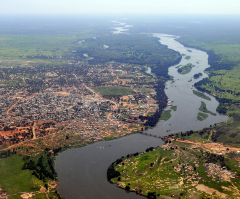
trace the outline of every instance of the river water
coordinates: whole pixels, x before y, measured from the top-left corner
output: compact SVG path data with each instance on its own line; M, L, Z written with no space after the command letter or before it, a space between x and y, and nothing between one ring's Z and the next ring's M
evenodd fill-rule
M147 148L152 146L154 147L162 145L163 142L159 139L139 134L135 134L114 140L99 142L87 146L66 151L58 155L55 162L55 168L58 174L59 183L58 190L66 199L119 199L127 199L144 198L134 193L127 193L123 190L118 188L107 181L106 172L109 165L117 159L128 154L143 151ZM202 100L207 104L207 109L215 113L218 103L212 96L210 101L198 97L193 94L193 84L198 81L207 76L203 71L208 67L208 56L205 52L190 48L185 47L175 40L176 37L170 35L158 34L153 34L154 37L158 37L161 43L176 51L190 56L189 61L183 57L179 65L185 65L189 63L195 64L190 73L184 75L178 74L176 66L169 67L169 75L174 76L174 81L168 81L165 91L173 105L177 106L177 111L171 111L172 117L167 121L160 121L155 128L146 130L147 132L158 135L167 135L173 133L189 130L199 130L205 127L227 120L227 116L217 114L216 116L209 115L204 121L197 121L197 115ZM204 75L198 79L193 79L193 75L200 72ZM165 108L169 109L170 107Z
M215 98L205 93L209 97L211 98L211 101L201 98L193 94L193 90L196 90L193 85L197 82L206 77L208 75L202 71L211 66L208 65L208 57L207 53L196 49L191 48L187 48L175 40L177 37L169 35L163 34L153 34L153 36L159 38L159 42L164 45L167 45L169 48L179 52L180 54L184 55L180 63L176 65L169 68L169 72L168 74L174 77L174 81L168 81L165 89L165 93L172 102L172 105L177 106L177 111L171 111L171 118L166 121L160 121L155 128L147 130L148 133L159 135L168 135L172 133L183 132L190 130L199 130L214 124L222 122L228 120L228 116L218 114L216 110L218 103ZM197 116L199 112L199 108L201 104L201 101L205 102L208 110L218 115L214 116L208 113L208 118L202 121L197 120ZM177 72L178 68L175 68L180 65L184 66L189 63L193 64L194 66L191 71L187 74L183 75ZM200 78L196 79L193 78L193 74L201 73L203 74ZM190 56L190 59L186 59L186 56ZM169 106L166 110L170 110Z
M114 22L116 23L120 23L118 24L122 26L118 27L114 27L115 30L110 32L112 32L112 34L117 34L128 33L126 32L130 29L127 29L133 26L131 25L126 25L126 23Z

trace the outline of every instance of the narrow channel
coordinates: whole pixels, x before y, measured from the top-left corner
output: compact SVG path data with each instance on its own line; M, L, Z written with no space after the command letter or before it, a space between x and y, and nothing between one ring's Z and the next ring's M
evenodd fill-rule
M116 140L99 142L81 148L71 149L60 154L56 157L55 168L58 174L59 183L58 188L59 193L63 195L66 199L93 199L109 199L116 198L114 199L130 198L128 199L144 198L134 193L127 193L123 190L108 182L106 176L106 172L109 165L117 159L128 154L143 151L149 147L161 146L163 143L161 139L139 134L134 134ZM177 106L177 111L171 111L171 118L166 121L160 121L155 128L146 130L149 133L159 135L167 135L173 133L190 130L199 130L219 122L226 121L229 117L216 113L218 102L210 95L211 101L200 98L193 94L193 87L194 83L207 76L203 71L208 67L208 56L205 52L194 49L185 47L175 40L176 37L169 35L157 34L153 34L154 37L158 37L160 42L172 49L186 55L182 59L179 65L185 65L189 63L195 65L189 73L184 75L178 73L176 66L169 67L169 75L174 77L173 81L168 81L165 90L169 100L173 101L172 105ZM217 114L216 116L208 114L208 117L202 121L197 120L197 115L202 100L206 103L207 109ZM193 79L193 75L200 72L204 75L198 79ZM165 109L170 109L170 106ZM185 58L189 55L188 59Z

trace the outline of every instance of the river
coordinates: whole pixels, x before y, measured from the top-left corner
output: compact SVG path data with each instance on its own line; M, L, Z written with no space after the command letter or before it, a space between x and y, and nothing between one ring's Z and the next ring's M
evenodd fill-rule
M102 199L143 198L135 193L127 193L123 190L118 188L107 181L106 172L109 165L117 159L128 154L143 151L147 148L152 146L154 147L162 145L163 142L160 139L138 134L128 136L110 141L104 141L95 143L82 148L71 149L60 154L56 157L55 168L58 174L59 185L57 190L67 199ZM191 48L187 48L176 41L174 36L161 34L153 34L154 37L158 37L161 43L178 52L190 56L190 60L183 57L179 65L185 65L189 63L195 64L190 73L184 75L178 74L176 66L169 67L169 75L174 76L174 81L168 81L165 91L168 97L172 102L173 105L177 106L177 111L171 111L172 117L167 121L160 121L155 128L146 130L147 132L158 135L166 135L173 133L189 130L199 130L205 127L227 120L227 116L217 114L216 116L209 115L204 121L197 121L197 115L202 100L207 104L207 109L215 113L218 103L212 96L210 101L198 97L193 94L193 84L198 81L207 76L203 71L208 67L208 56L205 52ZM200 72L204 75L198 79L192 79L193 75ZM170 107L165 108L169 109Z
M218 114L216 110L218 103L215 98L205 93L209 97L211 98L211 101L201 98L193 94L193 90L196 90L193 85L197 82L206 77L208 75L202 71L211 66L208 65L208 57L207 53L193 48L187 48L175 40L177 37L169 35L163 34L153 34L153 36L159 38L159 42L178 52L183 55L182 59L179 64L170 67L168 74L174 77L173 82L172 80L168 81L166 85L165 92L168 97L172 102L172 106L177 106L177 111L171 111L171 118L166 121L160 121L155 128L147 130L148 133L159 135L168 135L172 133L183 132L190 130L199 130L214 124L222 122L228 120L228 117L226 115ZM208 114L208 118L202 121L197 120L197 116L199 112L199 108L201 104L201 101L205 102L207 109L216 114L216 116ZM180 65L184 66L189 63L193 64L194 66L191 71L187 74L183 75L177 72L178 68L175 68ZM203 74L200 78L196 79L193 78L193 74L201 73ZM170 106L165 109L170 110ZM189 55L188 59L185 58Z

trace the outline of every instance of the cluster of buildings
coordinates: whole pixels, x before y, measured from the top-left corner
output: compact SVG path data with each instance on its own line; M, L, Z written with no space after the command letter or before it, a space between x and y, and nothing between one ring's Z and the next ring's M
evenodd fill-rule
M207 176L212 178L213 181L230 181L231 179L236 177L236 173L229 170L227 170L225 166L222 167L221 165L212 163L205 163L202 165L206 168Z
M0 86L0 144L11 144L30 139L41 137L53 132L64 129L78 133L85 138L89 140L99 140L112 135L118 136L129 133L133 130L140 130L145 121L140 119L139 116L148 116L149 113L154 113L158 108L157 102L153 99L156 94L153 88L153 84L149 84L145 77L141 71L141 67L137 66L129 66L125 64L111 63L92 66L85 63L77 63L67 67L63 66L55 67L35 66L12 69L16 71L9 76L11 81L19 79L18 74L22 77L21 83L29 85L25 87L18 87ZM105 98L94 92L91 88L110 86L121 86L129 88L133 90L133 94L122 98ZM149 91L146 93L141 91L141 87ZM28 79L28 73L33 77Z
M175 167L174 166L174 170L179 173L181 173L181 175L185 175L186 178L192 180L198 180L198 181L202 179L202 177L199 177L199 173L197 172L196 171L196 167L199 167L197 162L195 162L195 166L192 166L186 163L181 163L177 165L179 166Z

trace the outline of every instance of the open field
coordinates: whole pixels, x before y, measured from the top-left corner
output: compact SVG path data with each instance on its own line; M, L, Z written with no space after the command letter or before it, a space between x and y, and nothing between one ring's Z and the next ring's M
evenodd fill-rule
M116 95L121 96L126 95L130 95L132 94L132 90L128 88L116 86L117 87L100 87L94 88L94 91L101 94L103 96L114 96Z
M221 98L226 98L234 100L240 100L240 91L239 87L240 79L239 80L240 72L240 67L239 65L230 70L220 70L216 71L208 72L211 76L209 79L210 81L205 84L201 85L202 88L208 91L212 94L217 96Z

